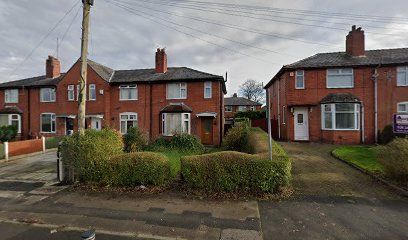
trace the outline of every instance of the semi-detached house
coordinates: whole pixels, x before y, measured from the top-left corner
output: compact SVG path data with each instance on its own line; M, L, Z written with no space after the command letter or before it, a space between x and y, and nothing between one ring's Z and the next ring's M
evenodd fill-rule
M365 50L365 40L364 31L360 28L353 26L346 39L346 52L320 53L291 64L283 66L280 70L265 87L268 91L271 101L271 116L273 124L274 136L283 140L308 141L318 141L334 143L371 143L375 142L379 132L387 125L392 124L394 113L408 113L408 48Z
M131 126L137 126L146 131L152 140L160 136L171 136L177 133L187 133L197 135L205 145L219 145L222 139L224 112L223 99L226 92L224 77L199 71L185 67L167 67L167 56L164 49L158 49L156 53L156 67L151 69L115 70L105 66L89 60L88 67L86 113L86 127L98 130L107 126L114 128L124 134ZM77 130L78 83L80 76L80 62L78 61L65 73L60 73L60 61L50 55L46 61L46 74L42 76L7 82L0 84L0 125L17 125L20 138L27 139L42 136L49 136L66 135Z

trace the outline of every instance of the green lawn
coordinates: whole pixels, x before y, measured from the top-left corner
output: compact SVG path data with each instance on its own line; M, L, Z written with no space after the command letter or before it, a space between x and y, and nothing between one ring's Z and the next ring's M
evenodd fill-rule
M356 165L361 168L374 173L383 173L384 171L383 167L377 160L377 155L375 147L363 146L344 146L334 150L333 153L336 157Z

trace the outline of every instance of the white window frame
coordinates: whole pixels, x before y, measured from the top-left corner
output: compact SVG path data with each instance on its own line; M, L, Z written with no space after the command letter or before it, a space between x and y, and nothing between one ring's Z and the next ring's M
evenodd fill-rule
M295 74L295 89L305 89L305 74L304 70L297 70ZM298 79L301 78L302 80L302 86L300 87L298 87Z
M256 109L256 106L250 106L250 110L253 111L257 110Z
M188 89L187 87L187 83L183 82L179 82L181 83L168 83L166 86L166 98L169 99L187 99L188 94L187 93ZM170 98L169 95L169 86L172 85L176 85L178 84L179 86L179 97ZM182 90L185 90L185 96L182 96Z
M19 99L19 90L17 89L6 89L5 92L4 97L5 95L5 103L18 103ZM12 99L13 96L17 97L14 99Z
M97 94L96 91L96 85L94 84L89 84L89 87L88 92L89 90L88 96L88 100L91 101L96 101ZM92 94L91 95L92 90L94 93L94 97L96 98L91 98Z
M328 104L321 104L321 129L324 130L343 131L356 131L360 130L360 104L356 103L330 103ZM355 128L352 129L336 128L336 104L353 104L354 106L354 114ZM325 127L325 113L331 113L332 123L332 127L330 128ZM331 109L331 111L325 111L325 107L326 105L330 105Z
M171 133L167 133L167 125L166 118L167 114L179 114L181 115L180 120L181 118L180 125L181 123L180 129L181 129L183 133L191 134L191 114L189 113L162 113L162 135L165 136L171 136L175 135ZM188 129L185 129L185 125L183 124L186 122L188 122Z
M247 107L248 106L238 106L238 107L237 111L240 112L244 112L248 110ZM242 108L246 108L244 110L240 109Z
M335 89L336 88L354 88L354 69L352 68L334 68L332 69L327 69L326 72L326 87ZM352 84L348 86L329 86L329 77L332 76L351 76L352 78ZM344 73L345 70L351 70L351 73ZM330 73L330 71L338 71L338 73Z
M397 112L400 113L408 113L408 102L399 102L397 105ZM400 105L405 105L405 111L400 111L399 109Z
M126 134L128 131L127 126L127 122L130 121L136 121L136 126L138 126L138 114L134 112L122 112L124 113L120 113L119 118L119 123L120 133L122 134ZM122 121L124 121L126 122L125 126L126 128L124 132L122 130ZM133 119L130 119L129 116L134 116L137 118ZM126 119L122 119L122 116L128 116L128 118Z
M40 91L40 102L56 102L56 89L54 88L41 88ZM45 90L51 91L50 94L50 100L44 100L43 97L44 91L47 91Z
M210 81L206 81L208 82L204 82L204 98L207 99L211 99L212 97L212 82ZM206 92L207 94L207 90L209 90L209 94L207 96Z
M225 112L232 112L233 108L234 107L230 105L226 105L228 106L225 106Z
M70 101L75 101L75 85L68 85L67 88L67 100Z
M408 66L400 66L402 67L397 67L397 86L405 87L408 86ZM399 73L403 73L405 74L405 78L404 81L406 82L401 84L398 77Z
M123 85L119 86L119 100L122 101L131 101L138 100L138 89L136 84L132 84L134 85ZM125 90L135 89L135 98L122 98L122 94L121 93L122 89Z
M40 132L43 133L56 133L56 114L54 113L41 113L40 116ZM43 131L43 123L42 116L45 115L51 115L51 131L47 132ZM54 131L52 130L54 127Z

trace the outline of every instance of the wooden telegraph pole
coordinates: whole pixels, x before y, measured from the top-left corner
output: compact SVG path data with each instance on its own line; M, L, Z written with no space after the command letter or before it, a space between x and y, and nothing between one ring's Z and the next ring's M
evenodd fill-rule
M90 13L90 9L93 4L94 0L82 0L83 4L83 14L82 27L81 50L81 55L80 59L81 65L81 74L79 82L78 106L78 130L81 135L84 134L85 128L86 103L86 94L87 72L87 60L88 38L89 23Z

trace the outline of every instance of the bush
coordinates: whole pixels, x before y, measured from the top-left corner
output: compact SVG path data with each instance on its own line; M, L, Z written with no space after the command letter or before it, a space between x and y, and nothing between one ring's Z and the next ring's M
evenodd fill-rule
M378 138L378 142L381 144L386 144L392 141L395 137L395 135L393 131L393 126L391 125L386 125L383 130L379 133Z
M7 126L0 126L0 141L3 142L8 142L14 139L16 139L15 138L17 134L17 127L13 125L9 125Z
M106 184L117 186L125 186L130 187L137 186L142 184L147 185L152 185L161 186L167 184L170 179L170 164L168 158L162 154L150 152L139 152L135 153L127 153L113 157L109 162L110 164L110 176L107 180Z
M48 137L45 139L45 143L46 149L58 148L59 144L59 142L63 140L63 137Z
M83 135L76 133L63 139L60 151L65 166L69 169L69 181L72 181L76 179L82 182L103 182L108 175L109 169L109 158L122 153L123 144L121 135L117 131L106 128L99 131L91 129L87 129Z
M201 143L199 138L196 136L188 134L178 134L171 137L160 137L156 139L153 143L149 145L146 149L150 151L161 152L172 150L198 154L198 153L202 153L204 151L204 147Z
M231 151L226 151L216 153L192 156L186 156L181 158L181 170L183 178L188 185L193 188L202 189L210 192L219 191L234 192L238 191L254 193L256 194L276 191L279 187L288 186L291 176L291 165L290 161L286 155L276 156L272 162L263 156L259 155L253 155Z
M236 123L233 127L229 129L224 139L222 144L222 148L226 150L240 151L243 152L248 142L249 128L247 124L243 123Z
M379 162L383 165L385 173L388 177L397 181L408 187L408 138L397 138L385 146L380 146L377 150Z
M240 118L257 119L262 119L266 118L266 111L264 110L258 110L256 111L249 111L237 112L234 117L236 118Z
M124 151L127 152L135 152L142 151L148 144L148 138L146 134L141 130L137 127L133 127L127 130L129 131L123 136L124 146Z

